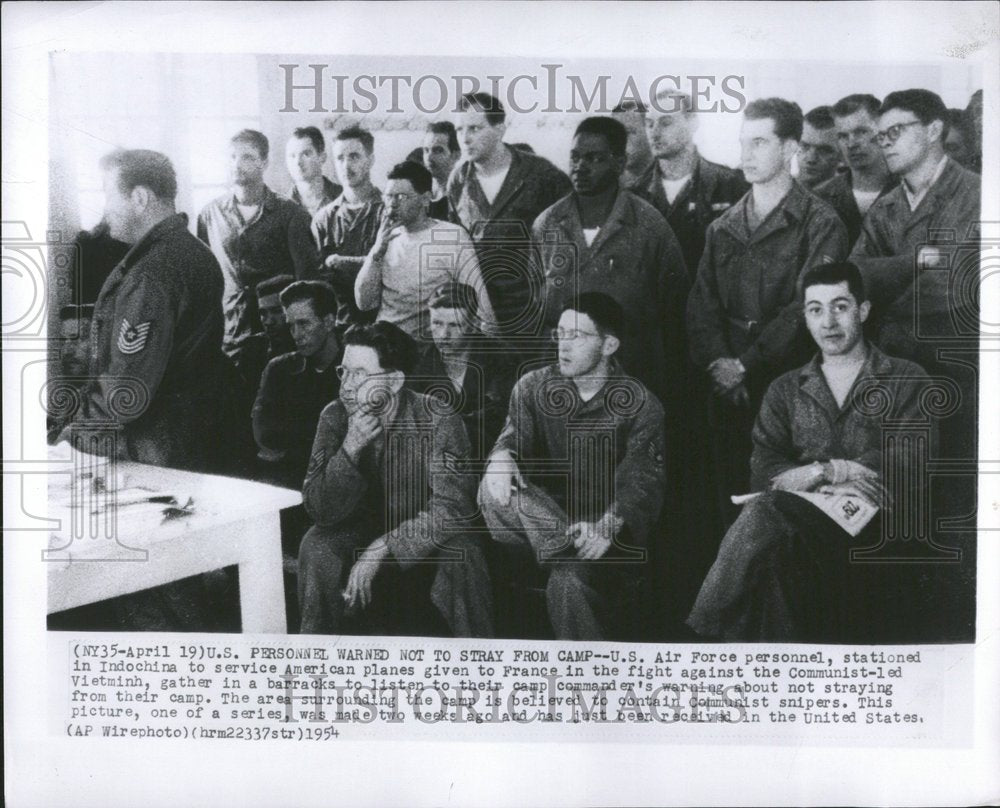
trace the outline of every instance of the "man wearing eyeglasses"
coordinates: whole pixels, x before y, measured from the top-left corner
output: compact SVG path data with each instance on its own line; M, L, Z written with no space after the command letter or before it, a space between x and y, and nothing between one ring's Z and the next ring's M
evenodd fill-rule
M356 304L361 312L376 312L376 320L392 322L415 339L430 340L427 305L435 289L447 281L461 282L477 292L479 313L488 330L494 329L494 316L486 286L482 278L475 248L463 228L459 225L430 218L428 214L433 176L423 165L405 160L390 171L384 196L384 213L375 242L359 272L354 287Z
M342 352L335 333L336 296L328 284L318 281L299 281L282 290L279 297L287 325L297 350L272 359L265 368L252 413L254 438L261 451L259 456L266 465L267 476L291 487L299 487L305 474L320 413L339 393L339 381L334 369Z
M947 156L944 149L948 112L941 98L928 90L916 89L891 93L880 106L877 138L889 170L900 180L896 188L871 205L851 257L862 271L872 299L877 342L884 350L915 360L933 372L936 367L955 375L956 365L938 362L936 337L954 338L956 321L978 322L978 305L974 293L962 294L962 289L975 287L958 276L962 266L971 266L977 275L975 233L970 231L980 218L980 178Z
M342 363L337 369L341 382L339 399L327 406L321 415L303 488L304 506L316 525L304 536L299 555L299 591L303 633L342 633L347 630L370 633L472 636L493 636L490 581L482 550L465 530L474 511L475 477L467 472L469 445L463 424L457 414L442 412L436 401L403 387L417 357L415 342L391 322L381 322L348 331Z
M846 226L850 245L854 246L860 234L863 217L878 198L896 187L896 182L889 172L884 156L876 140L880 101L870 94L854 94L839 100L832 109L838 144L848 168L814 188L813 192L832 206Z
M628 596L640 584L647 565L646 547L662 506L664 483L664 408L646 387L624 373L615 358L623 331L623 310L610 296L588 291L564 308L553 335L559 348L557 363L525 374L514 387L505 426L494 448L478 494L482 512L494 540L533 553L535 561L548 571L546 601L552 629L558 639L599 640L625 636L624 624L640 622L644 614L621 614L622 607L635 606Z
M686 361L684 343L684 305L689 285L687 270L679 244L665 220L652 205L619 185L626 155L627 132L623 124L609 117L590 117L579 124L573 138L569 159L572 192L544 211L534 223L534 238L539 247L545 279L545 322L549 328L556 326L564 307L582 293L598 290L614 298L627 314L620 340L618 358L627 372L647 385L665 405L683 395L682 375Z

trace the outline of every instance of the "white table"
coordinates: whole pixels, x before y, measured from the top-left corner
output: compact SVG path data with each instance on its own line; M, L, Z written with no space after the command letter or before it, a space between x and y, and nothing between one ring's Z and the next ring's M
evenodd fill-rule
M193 514L162 523L158 513L150 513L147 506L114 505L93 516L97 500L89 485L77 485L77 503L73 503L71 464L94 462L90 456L65 453L59 459L71 458L66 473L50 471L49 518L59 521L59 527L51 530L49 548L43 555L48 565L48 613L56 612L173 582L193 575L237 564L243 632L287 633L283 579L279 511L301 503L300 492L241 479L208 475L131 463L117 464L127 488L141 487L178 496L182 505L188 496L194 498Z

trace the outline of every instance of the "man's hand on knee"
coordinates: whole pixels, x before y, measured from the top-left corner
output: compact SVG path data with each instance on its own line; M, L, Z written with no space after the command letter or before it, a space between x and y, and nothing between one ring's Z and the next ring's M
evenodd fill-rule
M510 453L505 450L500 450L491 456L483 481L483 489L488 497L502 506L507 506L510 502L513 488L525 488L525 483L514 459Z
M351 608L358 606L366 608L371 604L371 592L374 579L382 563L388 555L389 549L384 539L380 538L367 547L351 570L343 595L347 606Z

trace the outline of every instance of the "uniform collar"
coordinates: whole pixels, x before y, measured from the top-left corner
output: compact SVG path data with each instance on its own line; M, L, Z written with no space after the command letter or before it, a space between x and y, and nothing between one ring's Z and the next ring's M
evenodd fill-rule
M798 387L834 413L839 411L822 370L822 352L817 352L813 359L798 371ZM873 344L866 340L867 356L852 386L852 391L863 379L884 377L892 373L892 366L888 357ZM845 401L845 408L851 401L853 396L849 395Z
M175 213L160 221L148 231L128 250L121 263L126 268L134 264L153 244L169 235L181 230L187 230L188 216L184 213Z
M720 226L744 242L763 237L787 225L798 224L805 220L812 196L810 192L796 180L793 180L790 190L757 229L751 233L747 221L748 210L753 193L752 188L736 203L719 218Z

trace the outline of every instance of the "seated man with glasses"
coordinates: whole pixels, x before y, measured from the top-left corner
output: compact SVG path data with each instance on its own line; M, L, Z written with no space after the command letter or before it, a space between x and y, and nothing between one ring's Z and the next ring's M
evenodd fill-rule
M506 423L493 451L478 495L482 511L494 540L535 553L534 560L549 572L545 597L552 628L557 639L602 639L622 636L623 617L632 622L637 616L619 613L644 575L647 545L659 514L664 488L664 414L660 402L638 381L624 374L615 358L623 326L623 309L608 295L590 291L564 307L554 337L558 344L558 363L525 374L514 387Z
M494 324L493 313L473 243L460 225L433 219L428 215L433 178L425 167L411 160L395 165L388 175L388 184L383 197L385 209L375 242L354 282L357 307L364 312L377 312L376 320L392 322L414 338L429 340L427 305L434 290L447 280L467 284L477 293L480 317L490 329Z
M493 636L490 580L482 551L467 531L474 512L475 477L466 470L470 444L459 416L441 411L437 401L403 387L415 361L415 343L394 324L382 322L350 330L345 336L344 357L337 371L341 380L340 397L322 412L303 489L304 505L315 524L304 537L299 556L299 595L302 617L301 632L332 634L348 632L469 636Z
M264 463L266 477L289 487L298 488L304 478L319 417L325 406L337 398L340 383L334 369L341 355L341 347L335 333L337 302L334 290L323 281L298 281L284 288L277 297L285 313L283 318L297 349L272 359L265 368L252 412L254 438L260 450L259 457Z

